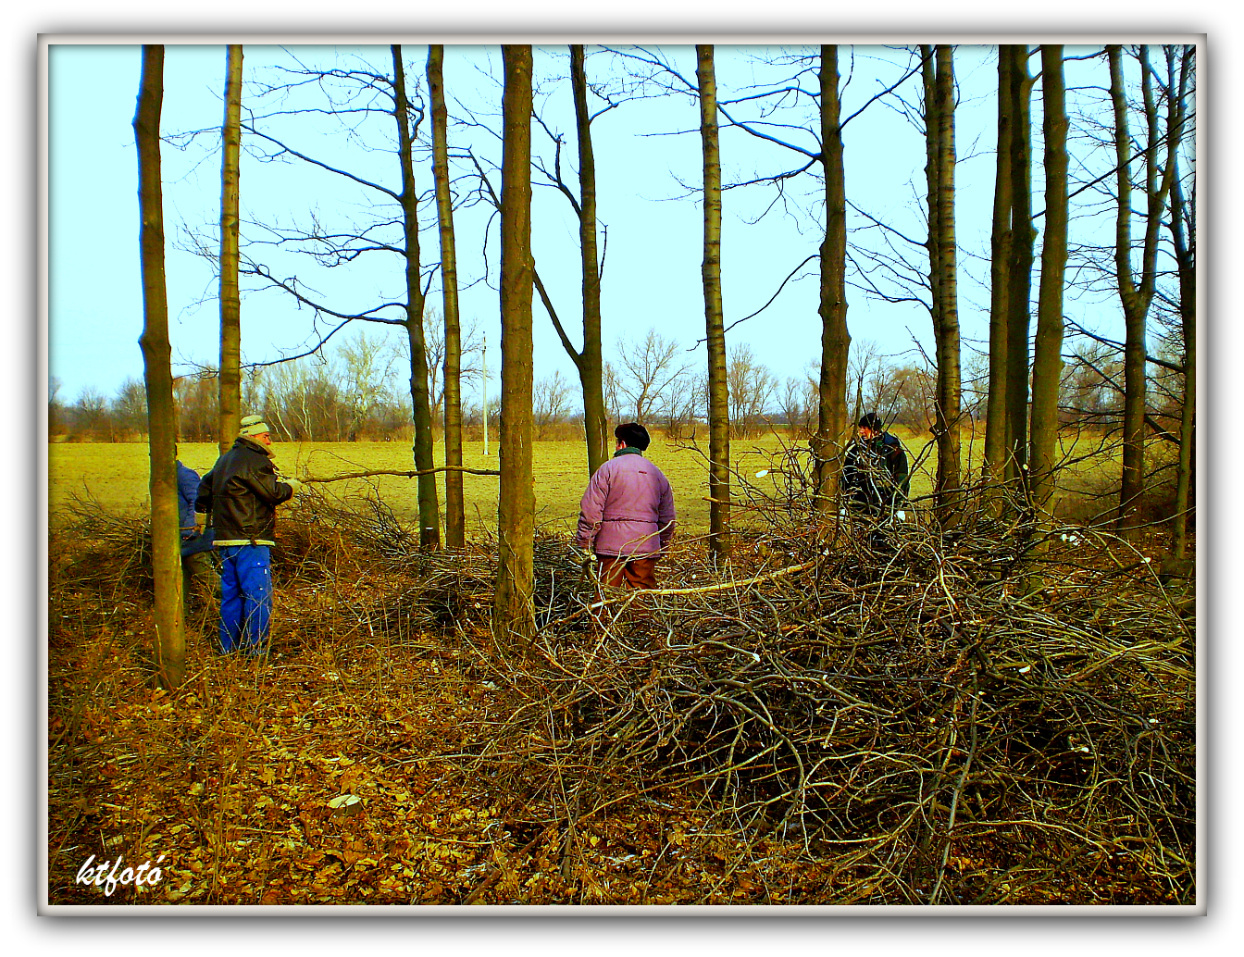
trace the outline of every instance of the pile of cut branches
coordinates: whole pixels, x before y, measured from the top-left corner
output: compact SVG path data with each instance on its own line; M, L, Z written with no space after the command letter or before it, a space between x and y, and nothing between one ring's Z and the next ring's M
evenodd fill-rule
M552 621L524 660L502 659L481 647L480 659L520 702L502 723L478 729L474 767L526 796L535 818L560 823L568 835L607 809L660 789L702 792L715 810L715 824L743 841L795 837L810 857L833 860L833 888L807 887L807 902L932 903L1186 903L1195 900L1195 643L1188 623L1142 557L1124 544L1081 529L1048 529L1040 538L998 537L996 525L962 525L948 536L910 522L880 526L852 515L819 530L808 511L770 517L770 531L739 548L758 562L732 578L682 557L682 586L581 601L594 629L583 633ZM1030 594L1034 573L1050 584Z
M967 515L949 534L915 521L879 525L854 515L821 519L803 496L748 495L753 532L737 539L733 565L718 568L695 545L680 545L660 566L665 588L641 593L604 590L583 575L565 536L540 535L535 554L538 638L523 656L501 653L489 638L495 551L487 541L460 552L425 553L379 497L336 505L312 493L282 516L275 562L279 606L273 643L282 662L328 659L342 676L359 655L378 657L375 682L411 663L448 684L437 699L443 726L414 752L376 760L389 775L409 765L477 790L501 815L492 864L476 863L438 893L449 900L563 902L778 900L790 903L1188 903L1196 900L1195 638L1181 604L1134 546L1084 528L1022 529ZM77 547L53 551L54 612L73 626L73 644L141 620L142 593L122 589L150 575L145 525L85 507L72 531ZM65 685L51 705L72 724L82 692ZM369 685L368 701L413 693ZM124 579L104 561L128 550ZM110 589L125 605L86 599Z

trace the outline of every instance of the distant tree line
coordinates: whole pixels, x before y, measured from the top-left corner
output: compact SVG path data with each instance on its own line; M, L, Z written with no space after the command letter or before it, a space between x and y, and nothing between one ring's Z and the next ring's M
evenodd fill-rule
M268 366L246 368L242 375L242 408L261 412L282 441L410 441L413 427L402 342L361 333L318 354ZM703 435L707 417L707 377L681 344L650 329L642 339L619 339L604 366L604 399L609 422L642 421L674 441ZM814 364L802 375L779 379L745 342L729 350L727 377L732 437L751 438L773 431L804 441L815 431L819 388ZM887 423L924 434L935 424L936 375L929 361L883 355L866 339L852 343L846 402L853 415L877 410ZM111 396L92 386L70 400L54 378L49 388L48 429L53 441L129 442L146 440L147 406L143 381L128 377ZM1123 356L1112 344L1088 340L1066 356L1059 396L1059 423L1109 435L1121 429L1123 410ZM583 439L583 414L575 383L559 370L536 378L533 385L533 427L538 440ZM1175 442L1183 392L1178 329L1171 327L1151 362L1149 423L1152 434ZM179 439L188 442L216 441L219 393L216 368L206 367L175 379ZM984 424L987 412L988 370L984 355L966 363L962 398L967 420ZM429 335L429 386L434 422L443 427L442 342ZM463 434L473 442L482 438L483 410L478 398L462 401ZM464 346L464 380L477 383L481 374L481 341L472 328ZM490 402L490 423L495 432L498 410L496 401Z

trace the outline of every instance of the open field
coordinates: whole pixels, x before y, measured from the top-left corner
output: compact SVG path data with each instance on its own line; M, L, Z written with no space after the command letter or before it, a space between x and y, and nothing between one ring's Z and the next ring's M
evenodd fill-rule
M122 514L146 509L148 500L148 449L144 443L53 443L49 445L49 518L53 528L63 521L65 507L74 495L95 498L107 511ZM355 443L276 443L278 466L286 475L320 478L357 471L414 469L412 451L400 442L359 442ZM537 521L546 531L569 531L577 518L579 500L587 479L585 450L579 441L534 442ZM698 448L656 437L647 455L667 474L674 489L679 523L684 535L704 534L708 524L706 444ZM403 523L413 522L417 515L415 480L391 475L323 484L317 488L334 499L377 495ZM772 434L754 439L735 439L730 446L735 473L761 494L778 493L777 474L758 479L754 473L771 466L793 440ZM467 474L464 479L469 534L478 535L495 527L497 477ZM930 494L937 456L928 435L897 429L913 465L911 492L914 499ZM1060 482L1068 490L1118 468L1111 454L1072 465ZM211 468L218 452L212 443L182 443L181 460L202 474ZM485 457L478 442L465 449L465 466L483 469L499 468L496 444ZM965 468L975 469L982 443L965 432L962 440ZM1069 443L1068 457L1086 455L1096 449L1098 439L1087 437ZM443 463L443 445L437 444L438 463Z
M148 453L146 444L53 443L49 447L49 505L54 526L72 494L88 494L110 511L122 513L145 508L148 500ZM534 443L537 522L548 531L569 531L577 518L579 501L587 481L586 454L582 442L551 441ZM373 470L413 470L412 450L402 443L360 442L356 443L276 443L278 469L298 477L326 478L337 474ZM705 458L707 450L679 446L657 437L647 454L667 475L674 489L680 527L695 535L707 531L709 504ZM397 476L379 476L367 479L355 479L318 486L325 494L344 497L376 493L404 523L417 518L416 481ZM497 507L497 477L464 475L468 527L477 532L494 527ZM768 491L774 488L772 477L764 486L754 473L768 466L787 440L769 436L753 440L736 440L731 444L735 470ZM183 443L180 448L182 462L202 474L211 468L218 453L214 443ZM464 465L470 468L498 469L496 444L486 458L478 443L464 451ZM913 496L928 492L932 479L923 469L913 478ZM443 464L443 445L437 444L438 464ZM441 503L444 495L443 476L440 483Z

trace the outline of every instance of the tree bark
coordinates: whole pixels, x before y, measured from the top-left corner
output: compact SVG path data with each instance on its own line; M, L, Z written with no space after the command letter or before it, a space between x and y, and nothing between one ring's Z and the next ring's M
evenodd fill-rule
M820 251L820 277L819 312L822 322L821 360L818 390L818 425L812 444L815 460L816 508L822 515L836 515L840 479L848 431L846 412L847 369L850 338L847 322L846 275L846 212L843 146L840 125L840 96L836 45L822 45L819 79L821 99L821 157L825 179L826 228Z
M222 193L220 227L220 339L217 440L220 454L224 454L232 444L239 430L241 414L240 309L239 276L241 97L243 69L243 46L228 45L226 60L225 110L223 128Z
M502 400L499 450L498 561L492 624L494 637L500 647L527 653L535 636L533 543L535 503L532 452L532 299L534 264L531 248L531 183L530 178L532 91L532 47L506 44L502 49L504 65L502 186L501 195L501 237Z
M139 341L144 361L150 453L151 530L155 588L154 605L157 662L161 681L169 688L180 686L185 676L185 652L176 461L176 428L164 254L165 237L162 210L160 123L162 109L164 46L143 45L141 83L133 126L138 154L141 270L143 287L144 327Z
M720 563L728 560L731 552L730 529L730 429L728 405L727 365L720 269L721 222L722 207L714 55L712 45L696 45L703 166L703 239L702 283L704 300L708 365L710 535L709 540L711 555Z
M957 271L955 208L955 137L953 51L949 45L922 46L926 112L926 135L931 305L937 363L937 388L934 406L934 433L939 454L934 492L936 513L943 528L953 524L959 507L960 465L959 421L961 396L960 335L957 307Z
M1170 152L1173 174L1171 189L1171 225L1180 296L1179 307L1184 344L1183 377L1183 400L1180 425L1180 448L1172 529L1172 554L1177 558L1184 558L1187 548L1195 448L1196 382L1196 301L1195 230L1185 231L1187 209L1178 172L1176 142ZM1186 114L1184 102L1188 87L1192 48L1185 48L1177 86L1174 80L1174 54L1168 50L1169 74L1168 86L1171 90L1168 125L1182 135Z
M1123 87L1122 50L1118 44L1107 47L1110 78L1110 94L1113 106L1115 155L1117 170L1117 200L1115 242L1116 279L1125 319L1123 446L1122 478L1118 517L1119 531L1125 531L1134 524L1133 518L1144 483L1144 429L1143 416L1146 397L1145 360L1145 318L1131 271L1131 200L1132 186L1129 159L1131 148L1126 100Z
M1002 499L998 491L1008 472L1009 448L1007 405L1009 267L1012 232L1011 228L1012 186L1011 172L1014 119L1010 92L1014 67L1013 47L1001 44L998 48L998 106L996 168L991 241L991 280L988 387L983 475L991 510L996 511Z
M409 120L409 109L405 86L405 73L400 45L392 45L392 53L395 77L395 117L397 121L402 188L400 197L403 219L406 296L405 310L411 369L410 384L414 430L414 458L417 470L424 472L434 467L434 437L429 390L429 381L423 325L424 297L420 283L420 265L418 199L415 184ZM440 522L437 483L435 474L423 474L418 479L418 501L421 548L434 550L440 547Z
M444 329L443 398L444 446L445 463L449 470L445 474L445 543L451 548L465 548L465 512L463 478L459 470L463 461L462 426L460 381L461 375L461 339L453 207L449 176L447 133L447 113L443 77L443 45L429 45L427 68L431 105L433 144L433 168L439 228Z
M1044 44L1041 48L1042 71L1045 190L1045 229L1042 249L1036 336L1033 361L1031 427L1029 466L1029 498L1036 522L1046 522L1053 493L1058 433L1058 402L1062 369L1063 301L1068 238L1067 121L1063 72L1063 46Z
M1145 417L1147 398L1146 357L1147 353L1146 332L1147 314L1154 294L1156 279L1157 240L1161 217L1173 177L1171 129L1167 131L1168 153L1162 180L1158 180L1159 119L1153 96L1147 46L1140 47L1142 93L1147 132L1143 162L1146 199L1146 221L1139 281L1132 275L1131 208L1132 182L1130 168L1131 139L1128 128L1128 110L1124 88L1121 46L1112 44L1106 48L1109 65L1111 98L1114 118L1114 144L1118 175L1115 250L1115 270L1125 323L1123 440L1122 475L1117 525L1121 535L1130 535L1139 523L1138 513L1145 487Z
M601 281L596 233L597 220L596 172L588 106L584 48L580 45L571 45L571 75L579 155L580 202L579 223L582 277L583 349L576 362L582 390L589 476L608 459L610 452L608 420L605 410L603 383Z
M1027 463L1027 428L1029 389L1029 331L1031 315L1031 275L1033 263L1035 230L1032 224L1031 199L1031 162L1030 95L1033 82L1027 67L1028 47L1023 45L1011 48L1012 64L1009 93L1013 120L1011 140L1011 237L1007 281L1007 385L1006 396L1007 420L1007 476L1023 493Z

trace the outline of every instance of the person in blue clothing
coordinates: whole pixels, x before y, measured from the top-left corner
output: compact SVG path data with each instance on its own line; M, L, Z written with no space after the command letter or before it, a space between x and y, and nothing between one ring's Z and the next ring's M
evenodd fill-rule
M863 415L858 424L858 436L845 455L842 476L842 484L848 506L876 517L905 517L903 512L909 493L910 478L906 453L899 439L885 431L879 416L874 411Z
M275 546L276 506L290 500L301 485L295 478L278 479L272 452L270 430L259 415L249 415L241 418L241 429L232 447L223 454L199 483L195 511L207 513L215 536L214 548L220 559L221 605L219 640L223 653L237 651L257 655L267 651L272 605L270 549Z
M202 600L216 592L216 571L211 559L211 533L200 527L196 517L195 505L200 481L198 473L181 462L179 457L176 461L183 583L183 601L188 612L193 595Z

